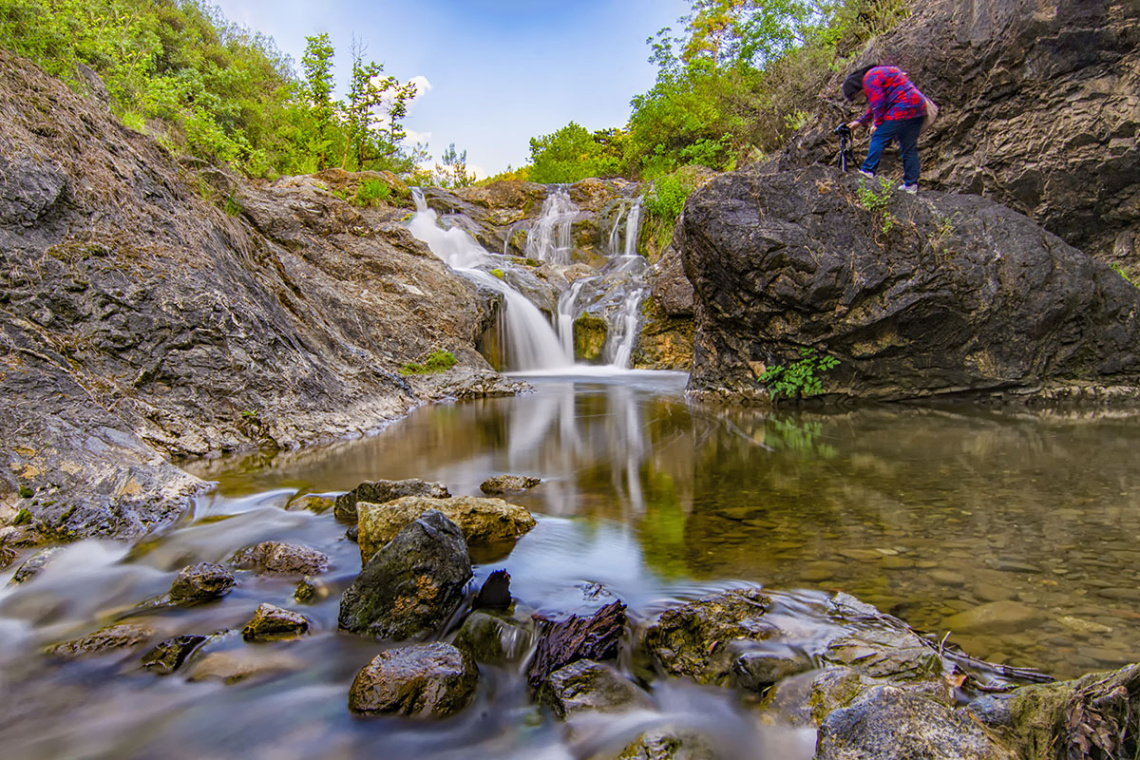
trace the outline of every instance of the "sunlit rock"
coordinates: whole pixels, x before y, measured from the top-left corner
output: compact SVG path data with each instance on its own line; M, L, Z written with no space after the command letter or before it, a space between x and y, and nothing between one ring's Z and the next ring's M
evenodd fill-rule
M267 541L241 550L235 554L231 561L234 566L243 569L251 569L261 573L284 575L315 575L325 572L329 565L329 557L322 552L308 547L276 541Z
M336 498L334 513L337 519L353 522L357 521L357 503L363 501L377 504L408 496L423 496L435 498L445 498L451 496L444 484L414 479L396 481L382 480L363 482L351 491Z
M263 603L257 608L253 617L242 630L242 636L247 641L271 641L296 637L306 634L310 627L310 621L305 616L293 611L281 608L268 603Z
M389 650L376 656L356 677L349 692L348 706L353 713L369 715L396 714L417 718L442 718L459 712L472 700L478 681L478 670L473 659L455 646L438 642Z
M184 568L174 580L169 592L170 600L176 603L192 603L208 601L219 598L229 592L235 583L234 575L224 566L206 562L202 562Z

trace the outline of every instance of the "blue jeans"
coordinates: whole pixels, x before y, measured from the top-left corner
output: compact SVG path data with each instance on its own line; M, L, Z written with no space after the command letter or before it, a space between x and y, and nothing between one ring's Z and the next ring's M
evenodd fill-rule
M924 116L903 120L885 121L879 126L871 137L867 158L861 167L863 171L874 173L880 162L884 149L893 141L897 141L900 147L904 172L904 183L909 186L917 184L920 174L920 164L917 147L917 141Z

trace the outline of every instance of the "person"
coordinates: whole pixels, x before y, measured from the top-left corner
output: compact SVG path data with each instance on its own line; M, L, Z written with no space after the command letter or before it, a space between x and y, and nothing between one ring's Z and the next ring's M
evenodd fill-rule
M918 136L927 113L927 98L910 80L904 72L895 66L873 65L859 69L846 78L842 87L844 97L850 102L867 102L868 108L861 117L848 123L848 127L854 130L873 121L874 125L866 159L859 170L863 175L873 177L886 147L893 142L898 142L902 156L904 180L899 189L911 193L917 192L920 173L920 164L917 146Z

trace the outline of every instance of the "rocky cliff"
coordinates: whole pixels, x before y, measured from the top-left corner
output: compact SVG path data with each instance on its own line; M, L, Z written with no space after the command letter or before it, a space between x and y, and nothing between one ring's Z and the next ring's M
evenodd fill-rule
M772 364L791 365L804 347L839 359L839 366L828 374L823 390L830 395L887 400L955 396L1137 397L1140 386L1140 290L1109 268L1071 247L1024 216L979 196L925 192L915 196L868 187L863 177L819 166L771 175L756 171L725 174L689 197L677 241L696 292L696 347L690 390L746 397L764 396L758 377Z
M57 535L137 535L179 512L201 483L170 464L170 457L193 456L251 446L286 447L367 430L419 403L421 396L397 373L400 366L438 348L452 351L469 372L491 372L473 347L491 315L490 298L456 275L400 224L405 208L357 208L334 194L342 173L250 185L207 168L179 165L156 141L121 126L102 106L83 100L35 67L0 51L0 271L0 509L21 509L20 521Z
M825 86L816 120L773 162L781 169L836 162L838 143L829 131L855 112L841 103L840 84L848 71L869 63L886 62L901 66L927 95L943 107L938 123L920 141L924 188L983 195L1026 214L1070 244L1102 260L1136 268L1140 263L1140 62L1140 5L1134 0L996 0L937 0L913 4L913 16L872 42ZM881 170L902 175L890 150ZM861 162L866 150L865 135L854 151Z

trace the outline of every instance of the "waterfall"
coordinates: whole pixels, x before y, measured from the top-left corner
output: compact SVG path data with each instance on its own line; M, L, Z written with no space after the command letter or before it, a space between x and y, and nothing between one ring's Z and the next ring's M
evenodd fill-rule
M416 212L407 226L414 236L428 245L432 252L457 272L478 284L502 295L503 301L500 316L512 370L539 370L554 369L572 366L572 353L565 353L557 335L539 309L524 296L501 279L480 268L502 266L466 232L457 228L445 230L439 226L437 213L429 208L420 189L413 190Z
M644 282L645 260L637 252L641 206L641 199L637 198L631 206L626 217L625 232L625 244L621 255L611 259L611 266L617 271L628 273L630 289L626 294L618 311L618 318L611 327L605 348L605 356L610 363L619 368L625 369L629 367L633 346L637 336L640 307L647 292ZM611 250L616 253L616 239L611 233ZM615 222L615 230L620 226Z
M588 278L577 280L565 291L560 295L558 305L558 313L557 330L565 355L574 357L573 324L576 316L576 303L579 293Z
M553 186L544 202L540 213L528 235L525 250L525 257L562 265L570 264L572 251L571 225L580 211L571 199L565 186Z

